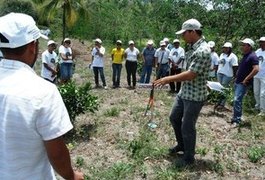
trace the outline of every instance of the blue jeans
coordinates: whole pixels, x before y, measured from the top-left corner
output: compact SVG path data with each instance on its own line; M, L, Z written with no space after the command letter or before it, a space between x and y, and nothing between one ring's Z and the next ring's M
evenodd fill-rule
M113 86L118 87L120 86L120 79L122 67L122 64L118 64L114 63L112 65L113 72L112 76Z
M221 73L218 73L217 78L221 85L225 86L223 87L228 87L233 77L229 77ZM220 99L219 100L218 105L225 106L226 100L227 99L225 94L223 93Z
M140 79L140 83L147 83L147 85L150 81L150 79L152 71L152 65L150 66L144 65L142 71L141 78Z
M60 78L63 80L70 80L72 76L73 72L73 63L61 63L60 66Z
M170 117L170 121L174 130L175 135L178 143L178 146L183 147L184 147L184 159L194 159L195 152L196 138L196 122L198 118L200 112L203 106L204 102L192 101L186 100L177 95L173 106L171 112ZM192 109L192 114L191 112Z
M169 65L167 64L163 64L159 65L159 66L157 70L157 72L156 79L159 79L169 75Z
M248 87L240 83L239 84L235 83L235 90L234 99L233 110L233 114L232 123L234 122L239 123L241 122L242 110L242 104L243 98L247 91L247 89Z
M93 67L94 77L95 82L96 86L99 86L99 80L98 76L100 73L101 80L103 84L103 86L106 86L106 83L104 73L103 67Z

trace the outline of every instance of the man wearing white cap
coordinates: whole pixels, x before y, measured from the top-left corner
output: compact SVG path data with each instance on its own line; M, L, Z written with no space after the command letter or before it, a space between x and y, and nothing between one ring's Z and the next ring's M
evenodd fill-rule
M47 44L48 49L46 50L42 53L42 63L41 76L45 79L53 83L54 83L56 78L57 72L57 65L58 61L57 59L57 55L54 50L56 49L56 44L53 40L49 40Z
M265 37L261 37L259 40L259 43L260 47L256 52L259 62L259 72L254 76L254 80L253 84L255 100L256 101L255 108L260 111L259 115L261 116L265 116Z
M169 57L170 51L167 47L166 49L166 43L164 41L160 41L160 48L157 49L154 56L155 57L156 71L156 79L160 79L161 78L169 75Z
M181 73L182 69L185 69L185 52L183 48L181 47L180 46L180 42L178 39L174 39L173 42L174 47L171 50L169 55L170 65L170 75L173 75ZM181 85L181 82L170 82L170 92L175 93L175 92L178 93L180 89Z
M194 19L189 19L182 24L182 29L175 34L181 34L185 42L189 44L189 46L185 54L185 59L187 64L186 71L176 75L166 77L159 79L154 82L155 86L161 86L168 83L173 82L182 82L181 91L177 94L176 99L171 111L170 117L170 121L173 127L175 134L178 145L174 147L169 150L170 154L175 154L181 151L184 151L184 156L178 160L177 159L176 166L179 167L183 167L194 164L195 160L196 129L196 122L203 105L207 98L207 87L206 85L211 61L210 56L210 49L202 36L202 26L198 20Z
M72 50L71 45L71 40L69 38L65 38L62 45L59 47L60 65L60 79L62 84L69 82L73 74L73 59L74 59Z
M147 83L147 85L150 81L150 79L152 72L152 68L155 63L155 59L154 55L156 50L153 46L153 40L148 40L147 43L146 47L142 50L142 54L143 62L142 72L140 80L140 83Z
M103 85L104 90L105 89L107 89L107 87L104 72L104 61L105 49L102 45L102 43L101 39L98 38L94 40L95 44L94 48L92 50L92 65L94 74L95 86L96 88L100 87L99 84L99 74Z
M166 48L170 50L174 47L173 46L169 41L169 38L165 37L163 40L166 44Z
M84 179L83 174L79 172L75 172L71 166L71 162L69 152L63 140L63 135L73 128L66 108L56 86L40 77L32 69L37 58L38 52L38 39L42 36L32 17L25 14L17 13L11 13L4 16L0 17L0 49L3 53L4 57L0 62L0 138L0 175L1 179L45 179L56 180L54 170L65 179Z
M254 45L254 41L248 38L245 38L245 39L241 41L241 49L243 54L243 58L241 60L239 65L235 82L234 102L233 107L233 116L231 121L232 125L232 127L238 127L241 122L242 112L242 104L243 98L247 91L250 86L252 85L253 81L253 77L258 73L259 69L259 62L255 52L253 52Z
M215 51L215 42L213 41L209 41L208 44L211 49L211 65L209 74L209 78L213 80L217 79L216 78L219 58L218 54Z

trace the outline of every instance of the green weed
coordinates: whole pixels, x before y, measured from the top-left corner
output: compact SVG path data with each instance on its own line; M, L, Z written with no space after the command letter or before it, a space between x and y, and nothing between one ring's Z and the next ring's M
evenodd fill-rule
M263 158L263 157L265 153L265 147L253 146L255 147L250 147L247 152L248 158L249 158L251 162L256 163L262 158Z

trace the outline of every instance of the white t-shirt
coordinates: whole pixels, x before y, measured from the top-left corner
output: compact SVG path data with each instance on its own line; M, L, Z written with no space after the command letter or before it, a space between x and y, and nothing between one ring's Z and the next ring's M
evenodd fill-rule
M219 58L217 53L215 52L211 52L211 64L210 68L209 77L215 77L215 70L212 69L216 66L218 66L219 62L218 64L219 60Z
M178 68L185 69L186 63L184 59L185 59L185 52L183 48L181 47L177 48L173 47L175 48L172 48L169 55L169 59L178 65Z
M160 49L162 48L158 48L155 53L154 57L158 58L158 62L156 63L163 64L167 64L169 61L168 57L169 59L170 50L167 48L165 48L165 50Z
M50 67L55 70L56 70L56 65L58 62L57 58L57 54L54 51L51 53L47 50L42 53L42 63L41 76L44 78L48 79L52 81L56 78L56 76L52 77L52 72L45 67L44 64L45 63Z
M227 54L223 53L220 56L218 63L219 63L218 68L217 74L218 73L220 73L226 75L228 77L233 77L233 68L231 67L235 66L238 66L238 57L233 53L231 53L228 57Z
M256 78L261 78L265 79L265 51L261 51L263 50L261 48L257 50L256 53L257 56L259 61L259 72L253 77Z
M94 58L92 63L92 67L104 67L104 59L105 49L102 45L99 49L99 51L102 55L103 53L103 56L99 56L98 53L98 51L96 47L95 46L92 50L92 55Z
M17 61L2 59L0 62L0 132L0 178L3 179L52 180L56 180L53 169L49 161L43 141L55 139L61 136L73 128L67 111L60 94L55 85L45 80L39 76L27 65L21 62Z
M129 48L128 47L125 51L125 54L127 54L127 56L126 60L130 61L137 62L137 57L140 52L137 48L135 48L134 46L133 51Z
M67 56L69 58L67 60L63 60L61 57L60 55L60 63L73 63L72 56L72 49L69 47L66 48L65 46L61 45L59 48L59 54L63 54Z

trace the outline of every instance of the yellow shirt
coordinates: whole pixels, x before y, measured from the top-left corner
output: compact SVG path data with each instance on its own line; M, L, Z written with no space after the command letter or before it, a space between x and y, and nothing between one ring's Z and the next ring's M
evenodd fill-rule
M122 48L118 50L119 49L115 48L114 49L113 48L111 53L113 56L113 63L120 64L122 64L124 52L124 49Z

